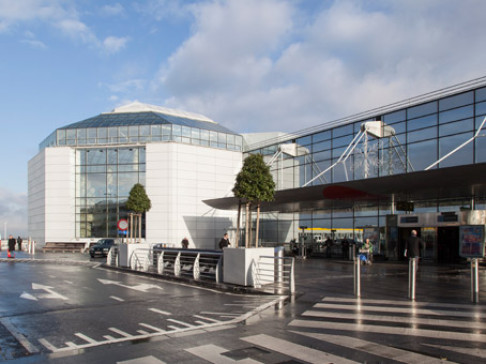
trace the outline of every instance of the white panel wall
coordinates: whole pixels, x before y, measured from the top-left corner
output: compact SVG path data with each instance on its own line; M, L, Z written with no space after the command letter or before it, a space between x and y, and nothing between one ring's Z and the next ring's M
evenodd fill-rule
M29 162L29 233L34 240L41 242L63 242L72 241L75 237L75 150L67 147L47 148L43 150Z
M40 152L28 162L28 224L29 234L33 240L40 242L45 242L45 150Z
M234 185L236 176L242 165L242 153L198 146L173 143L152 143L147 145L146 154L146 187L147 193L152 203L152 208L147 214L146 229L148 242L166 243L171 246L179 247L182 239L186 236L190 241L190 247L213 249L223 234L233 225L237 213L213 210L201 201L208 199L229 196Z

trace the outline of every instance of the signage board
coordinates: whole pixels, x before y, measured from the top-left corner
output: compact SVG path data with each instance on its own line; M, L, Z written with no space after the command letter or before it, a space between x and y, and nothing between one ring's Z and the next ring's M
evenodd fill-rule
M465 225L459 227L459 256L467 258L481 258L485 256L484 244L485 242L484 225Z

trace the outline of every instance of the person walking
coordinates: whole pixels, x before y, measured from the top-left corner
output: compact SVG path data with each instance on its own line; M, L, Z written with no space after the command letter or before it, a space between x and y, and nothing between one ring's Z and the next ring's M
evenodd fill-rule
M15 237L14 239L12 235L9 235L8 246L8 258L14 258L15 256L15 248L16 242Z
M185 236L181 242L183 250L184 249L188 249L189 243L189 239L188 241L187 236L186 238Z
M407 239L406 244L406 249L404 255L410 259L416 259L415 271L419 270L418 269L418 265L420 256L420 251L424 249L424 243L421 238L417 237L417 233L416 229L411 231L411 236Z
M17 241L18 251L22 251L22 238L19 236L18 235Z
M419 258L420 256L420 252L424 247L424 243L421 238L417 237L417 233L416 229L411 231L411 236L407 239L406 244L406 256L409 258Z
M228 233L225 233L222 239L220 240L219 244L219 248L222 249L223 249L229 246L230 245L229 236L228 238Z

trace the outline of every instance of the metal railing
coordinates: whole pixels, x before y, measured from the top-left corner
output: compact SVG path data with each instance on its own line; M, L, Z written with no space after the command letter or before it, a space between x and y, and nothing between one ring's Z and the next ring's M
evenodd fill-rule
M284 294L291 295L295 293L295 289L294 266L295 258L291 257L275 256L260 256L258 261L254 268L253 274L254 278L254 287L268 293L285 295Z
M155 247L135 249L131 254L129 261L130 269L137 271L150 272L162 275L178 277L186 277L197 281L202 280L206 280L218 282L222 282L222 259L223 253L220 251L187 249L180 249ZM118 247L113 247L109 252L107 258L107 265L114 266L118 266Z
M138 248L133 251L129 259L129 268L135 271L140 271L175 277L184 277L198 281L206 280L218 283L223 282L223 251L187 249L163 248L158 246L147 248ZM279 249L276 256L261 256L253 265L252 269L253 287L263 292L282 295L295 293L294 264L295 258L283 256L283 249ZM107 256L107 265L115 267L119 266L119 247L113 246Z

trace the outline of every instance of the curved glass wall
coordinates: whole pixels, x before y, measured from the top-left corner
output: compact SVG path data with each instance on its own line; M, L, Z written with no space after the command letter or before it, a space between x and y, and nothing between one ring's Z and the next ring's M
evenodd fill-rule
M236 151L242 151L242 137L238 135L187 126L172 124L156 124L154 125L135 125L81 128L63 129L58 129L46 138L40 145L40 149L56 146L81 146L100 145L141 144L153 142L168 141L212 147Z
M76 230L78 238L107 237L118 237L117 222L120 218L128 218L126 203L130 191L134 184L139 183L145 186L145 148L141 147L126 148L105 148L77 149L76 154ZM145 236L145 226L142 226L142 236Z

